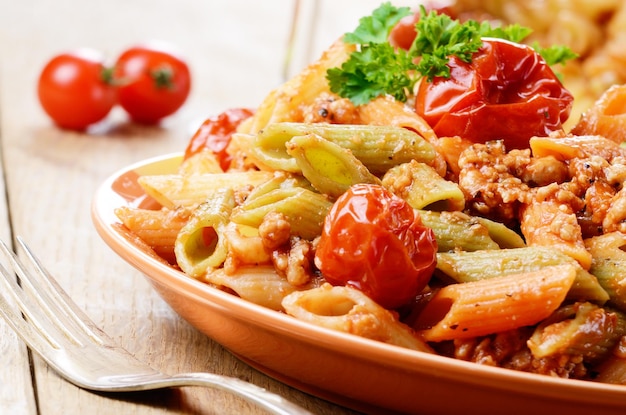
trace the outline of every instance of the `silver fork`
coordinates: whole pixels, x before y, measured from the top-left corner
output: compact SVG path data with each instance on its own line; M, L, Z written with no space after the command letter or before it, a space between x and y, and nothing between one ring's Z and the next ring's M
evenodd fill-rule
M174 375L167 375L152 368L117 345L106 333L96 326L70 298L22 240L19 236L17 240L25 255L24 262L1 240L0 249L5 260L0 265L0 313L25 343L45 360L47 364L67 380L84 389L107 392L139 391L171 387L194 386L204 386L228 391L245 399L274 414L284 415L307 414L311 413L279 396L257 386L236 378L207 373L186 373ZM16 279L16 274L20 280L20 285ZM16 308L17 304L22 315Z

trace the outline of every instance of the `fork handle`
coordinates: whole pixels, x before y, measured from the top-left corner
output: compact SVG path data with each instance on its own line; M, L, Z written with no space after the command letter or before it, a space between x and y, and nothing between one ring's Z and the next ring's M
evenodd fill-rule
M244 381L237 378L208 373L183 373L176 375L172 375L169 383L171 386L174 382L177 386L207 386L228 391L258 405L271 413L278 415L313 415L312 413L278 395L268 391L265 389Z

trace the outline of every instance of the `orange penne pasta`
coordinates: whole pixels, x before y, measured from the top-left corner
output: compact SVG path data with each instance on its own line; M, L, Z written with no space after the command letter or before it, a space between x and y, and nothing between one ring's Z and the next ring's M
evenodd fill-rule
M115 213L120 220L132 233L138 237L158 255L171 263L175 263L174 246L178 234L189 218L191 211L187 209L179 209L173 210L165 209L157 210L137 209L123 206L116 209Z
M344 42L340 39L327 49L319 60L311 64L300 73L270 93L261 104L252 118L239 132L257 133L270 123L289 121L303 122L302 107L310 104L323 92L331 93L325 77L326 69L333 67L340 66L342 62L346 60L350 52L354 50L355 46Z
M368 125L389 125L406 128L414 131L432 144L436 143L437 137L433 130L413 109L409 108L403 103L390 96L382 96L373 100L368 103L357 107L358 115L361 123Z
M493 278L486 280L448 285L437 292L421 312L414 327L420 328L425 340L434 342L488 335L538 323L553 313L560 305L565 298L576 277L576 267L570 264L547 267L538 271Z
M531 203L522 207L520 211L520 220L521 230L528 246L548 246L560 251L577 260L584 269L588 270L591 265L591 255L585 247L582 237L581 228L574 213L569 206L551 199Z
M590 109L583 113L580 120L572 130L572 133L578 135L599 135L607 138L619 144L626 140L626 85L614 85L607 90Z
M622 148L619 144L607 138L597 135L588 135L586 136L566 136L532 137L529 142L532 152L535 157L541 157L552 156L559 160L563 161L570 160L574 158L584 158L592 156L599 156L609 161L613 160L616 157L622 157L626 156L626 149Z

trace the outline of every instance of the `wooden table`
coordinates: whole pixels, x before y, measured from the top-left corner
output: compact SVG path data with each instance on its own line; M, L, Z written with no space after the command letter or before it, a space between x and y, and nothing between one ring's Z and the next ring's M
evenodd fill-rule
M0 183L0 237L6 242L21 234L81 308L124 347L164 372L208 371L242 378L286 397L317 414L347 414L352 412L295 390L252 369L182 320L156 295L141 274L117 256L99 239L90 217L90 203L98 186L110 175L122 167L153 156L183 150L197 125L205 118L233 106L257 106L268 91L281 82L293 7L293 0L250 1L238 0L144 0L93 2L75 0L0 0L0 149L3 179ZM127 46L150 39L161 39L175 43L187 57L193 74L192 94L184 108L155 128L129 123L124 113L117 108L104 123L86 135L55 128L39 106L36 96L37 77L45 62L58 52L82 46L98 48L112 59ZM256 409L226 393L197 388L117 395L89 393L66 382L29 351L0 319L0 414L153 414L180 413L225 414L260 413ZM305 14L316 22L310 48L316 54L340 34L354 27L359 17L373 9L378 1L349 0L304 1ZM300 46L294 60L297 68L308 56Z

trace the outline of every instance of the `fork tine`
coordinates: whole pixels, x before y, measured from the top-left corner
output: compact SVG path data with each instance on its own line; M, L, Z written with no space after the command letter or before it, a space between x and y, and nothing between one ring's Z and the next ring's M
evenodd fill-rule
M13 285L14 294L18 300L22 311L37 327L49 340L53 331L50 322L65 335L65 336L76 344L82 344L81 339L72 333L60 320L63 316L55 305L57 304L52 302L46 290L43 289L36 279L34 281L32 275L39 275L38 272L29 272L13 251L3 241L0 245L0 247L5 257L9 262L13 271L20 278L20 285ZM58 343L58 340L51 342ZM28 295L28 300L24 296Z
M53 305L56 311L50 315L57 317L53 320L60 320L59 312L66 317L64 321L80 329L80 333L84 334L87 338L100 344L112 343L110 337L95 324L76 304L69 296L47 269L43 265L21 237L17 236L17 240L21 249L25 254L28 263L33 272L28 272L28 268L17 258L15 254L11 255L13 264L19 270L18 275L23 275L29 286L28 288L37 294L35 296L41 298L41 305L52 311L50 306ZM64 327L59 327L73 337L76 330L71 333Z
M42 326L41 321L45 319L27 296L16 280L16 274L10 271L2 264L0 264L0 283L4 287L0 292L0 312L5 318L7 322L25 342L34 349L39 351L41 345L47 344L54 349L58 349L60 346L58 342L54 340ZM6 255L11 252L4 242L0 240L0 245L1 251ZM22 313L21 315L16 309L16 305ZM28 320L24 320L24 315Z

